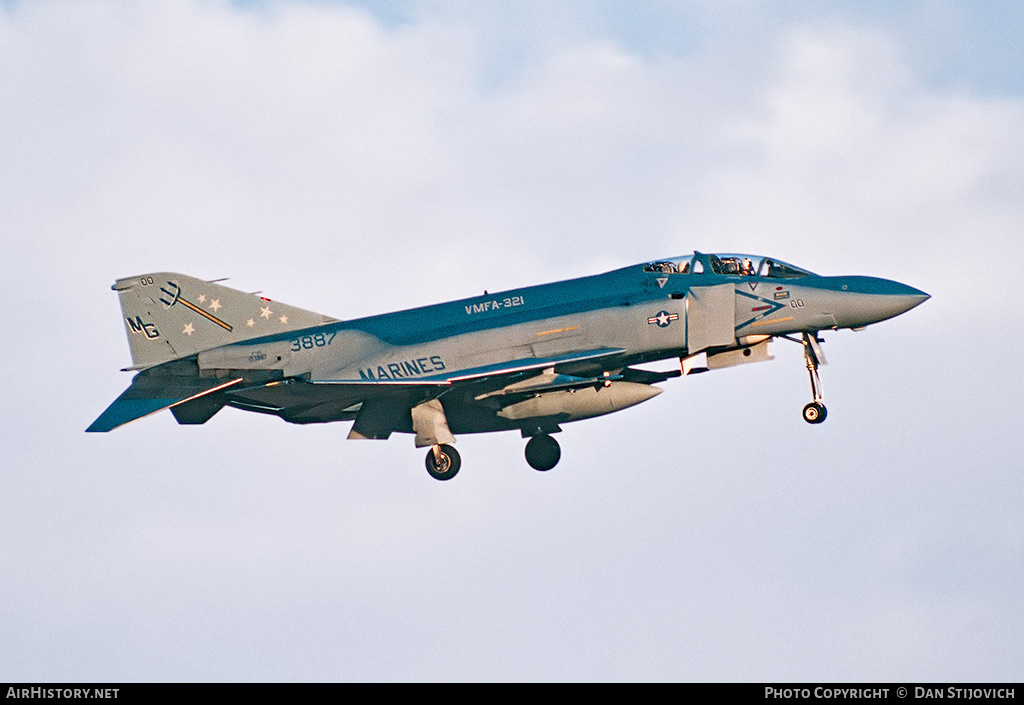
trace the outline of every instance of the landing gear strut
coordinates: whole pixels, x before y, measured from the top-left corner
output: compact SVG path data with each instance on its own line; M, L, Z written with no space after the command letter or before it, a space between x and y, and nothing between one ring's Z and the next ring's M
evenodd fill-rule
M822 402L823 397L818 369L819 365L825 363L824 357L815 334L803 333L803 339L804 355L810 378L813 401L805 406L802 413L804 420L811 424L820 424L827 418L827 410Z
M531 467L539 471L547 471L554 467L559 461L561 452L558 442L548 434L544 433L532 437L527 444L525 451L526 460Z
M427 471L434 479L444 481L449 480L457 474L461 466L461 457L455 448L446 444L435 444L427 454L425 462Z

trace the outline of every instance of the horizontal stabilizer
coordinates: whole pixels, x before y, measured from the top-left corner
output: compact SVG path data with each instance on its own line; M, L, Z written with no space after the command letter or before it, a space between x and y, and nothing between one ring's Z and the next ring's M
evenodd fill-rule
M177 376L152 378L144 373L136 376L131 386L116 399L85 431L90 432L108 432L118 427L162 410L188 402L237 384L242 378L225 381L223 379L187 378ZM164 384L154 384L161 380Z

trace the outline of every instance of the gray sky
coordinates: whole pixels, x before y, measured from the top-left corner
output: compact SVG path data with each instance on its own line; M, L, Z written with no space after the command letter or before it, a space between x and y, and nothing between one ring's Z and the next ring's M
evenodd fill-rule
M866 3L658 2L497 3L457 2L38 2L0 2L0 278L8 375L0 409L3 467L0 479L0 680L745 680L1020 681L1024 647L1022 473L1020 329L1015 300L1024 254L1024 56L1020 10L1011 2ZM516 434L460 437L463 471L449 484L430 480L409 436L382 442L346 442L347 424L295 428L273 418L226 410L201 427L179 427L167 412L101 436L82 431L129 384L129 357L112 281L148 271L183 271L344 319L589 273L695 249L767 253L823 274L866 274L897 279L933 294L927 305L863 332L826 335L829 365L822 370L829 420L811 428L799 416L811 393L798 346L776 342L776 361L665 383L666 394L625 412L565 427L562 463L546 475L528 469Z

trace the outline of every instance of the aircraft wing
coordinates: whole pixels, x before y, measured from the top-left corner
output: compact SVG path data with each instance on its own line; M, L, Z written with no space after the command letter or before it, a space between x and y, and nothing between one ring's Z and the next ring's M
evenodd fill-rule
M581 377L565 374L554 374L554 370L564 366L571 371L594 362L613 358L626 351L618 348L603 348L540 358L524 358L413 379L389 379L279 380L257 387L246 385L226 390L225 396L233 406L249 410L277 415L292 423L315 423L356 418L358 428L367 434L387 434L390 429L407 426L410 408L428 399L436 398L458 387L475 388L473 395L479 399L496 389L502 389L524 379L537 380L529 390L536 391L554 384L561 388L601 383L605 378ZM557 380L546 380L550 375L536 373L550 369ZM365 435L362 437L386 437L386 435ZM372 422L372 430L366 430Z
M253 379L251 371L214 377L200 377L194 361L182 360L150 368L136 375L131 384L88 428L88 432L105 432L170 407L179 423L203 423L226 404L247 410L277 415L292 423L314 423L361 418L363 428L373 420L374 434L395 427L404 427L411 408L427 399L436 398L457 386L476 385L484 394L519 384L530 386L516 391L531 392L549 388L568 388L601 383L605 379L553 372L563 366L571 372L597 361L614 358L625 351L617 348L602 348L541 358L525 358L409 380L381 379L310 380L273 378Z
M403 380L386 379L382 380L351 379L314 381L314 384L339 385L352 387L379 388L393 385L404 387L444 387L460 382L476 381L515 375L526 372L611 357L622 354L625 350L617 348L602 348L594 350L569 352L558 356L542 358L524 358L473 368L413 379Z

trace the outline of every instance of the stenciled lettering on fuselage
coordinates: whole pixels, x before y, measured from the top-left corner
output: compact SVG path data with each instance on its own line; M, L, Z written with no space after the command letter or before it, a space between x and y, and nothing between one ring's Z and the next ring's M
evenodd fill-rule
M441 356L435 355L433 356L406 360L365 368L359 370L360 378L369 381L403 379L412 378L433 372L445 371L446 366Z
M499 310L503 308L509 308L525 305L524 297L520 296L513 296L500 299L493 299L474 304L464 306L466 314L469 315Z

